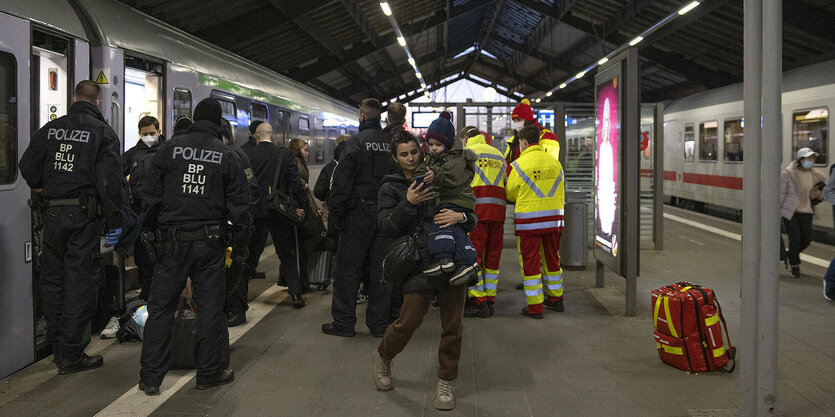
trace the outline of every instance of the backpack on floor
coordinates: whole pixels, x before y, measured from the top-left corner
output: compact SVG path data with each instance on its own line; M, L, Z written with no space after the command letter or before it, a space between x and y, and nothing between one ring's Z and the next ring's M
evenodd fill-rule
M652 291L652 319L655 330L654 336L660 358L663 362L688 372L704 372L722 369L731 373L735 366L735 349L730 342L726 324L717 298L713 290L686 282L679 282ZM722 326L727 336L727 345L722 334Z
M121 343L132 340L143 339L145 320L146 322L148 314L147 309L147 302L141 299L137 299L128 303L125 311L119 319L120 327L116 334L117 340Z

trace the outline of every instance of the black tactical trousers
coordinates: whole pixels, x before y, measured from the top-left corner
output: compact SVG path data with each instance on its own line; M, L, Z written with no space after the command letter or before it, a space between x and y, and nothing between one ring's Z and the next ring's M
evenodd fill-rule
M226 304L225 313L240 313L248 310L248 299L247 301L249 275L245 265L239 266L234 260L232 266L225 270L226 294Z
M139 280L141 287L140 298L147 301L149 294L154 271L154 263L140 239L137 239L134 245L134 261L138 269Z
M91 219L77 206L58 206L47 209L44 226L44 252L39 281L44 314L49 332L52 336L53 350L62 363L71 363L79 360L90 339L90 325L96 306L100 265L94 257L98 254L102 227L101 223Z
M263 218L256 218L254 222L255 227L250 243L250 255L247 263L250 271L254 271L265 245L267 234L271 235L276 253L280 261L281 275L285 280L290 294L301 294L301 281L298 267L297 250L297 238L294 224L274 216Z
M157 261L148 301L148 317L145 325L141 359L140 377L147 385L159 386L168 370L170 363L169 335L171 323L181 294L185 287L187 278L191 277L194 301L197 309L196 350L197 378L199 382L204 379L218 376L223 370L223 347L227 342L224 330L225 323L222 319L222 311L224 307L225 289L224 267L225 247L221 242L193 241L180 243L175 252L172 244L163 244L163 256Z
M369 272L373 256L381 262L381 248L375 248L374 244L376 232L377 212L375 204L368 204L351 210L346 218L340 236L340 240L336 258L336 272L333 284L332 311L334 326L341 330L351 331L355 330L357 293L363 275ZM384 331L388 321L390 290L378 280L370 279L366 323L372 331Z

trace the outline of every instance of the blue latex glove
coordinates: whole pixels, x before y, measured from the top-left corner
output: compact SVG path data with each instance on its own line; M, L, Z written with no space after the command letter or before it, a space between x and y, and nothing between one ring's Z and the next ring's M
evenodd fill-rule
M114 246L118 243L122 230L121 228L117 228L115 229L110 229L110 230L105 236L105 240L106 244L110 246Z

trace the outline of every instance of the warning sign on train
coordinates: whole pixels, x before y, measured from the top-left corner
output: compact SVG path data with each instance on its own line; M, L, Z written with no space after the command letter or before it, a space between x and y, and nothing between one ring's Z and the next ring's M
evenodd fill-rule
M96 75L94 81L102 87L109 87L110 81L109 82L110 76L110 68L94 68L92 74Z

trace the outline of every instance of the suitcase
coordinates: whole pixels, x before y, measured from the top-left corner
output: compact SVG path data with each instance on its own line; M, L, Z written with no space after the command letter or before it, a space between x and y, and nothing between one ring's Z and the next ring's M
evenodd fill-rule
M330 285L331 279L331 269L333 253L325 250L313 252L309 257L307 264L307 276L309 284L317 286L320 290L324 290Z
M663 362L688 372L703 372L723 369L731 373L735 366L735 349L730 342L726 324L717 298L713 290L686 282L678 282L652 291L652 317L654 328L654 337L660 358ZM722 334L723 325L727 341L727 347Z

